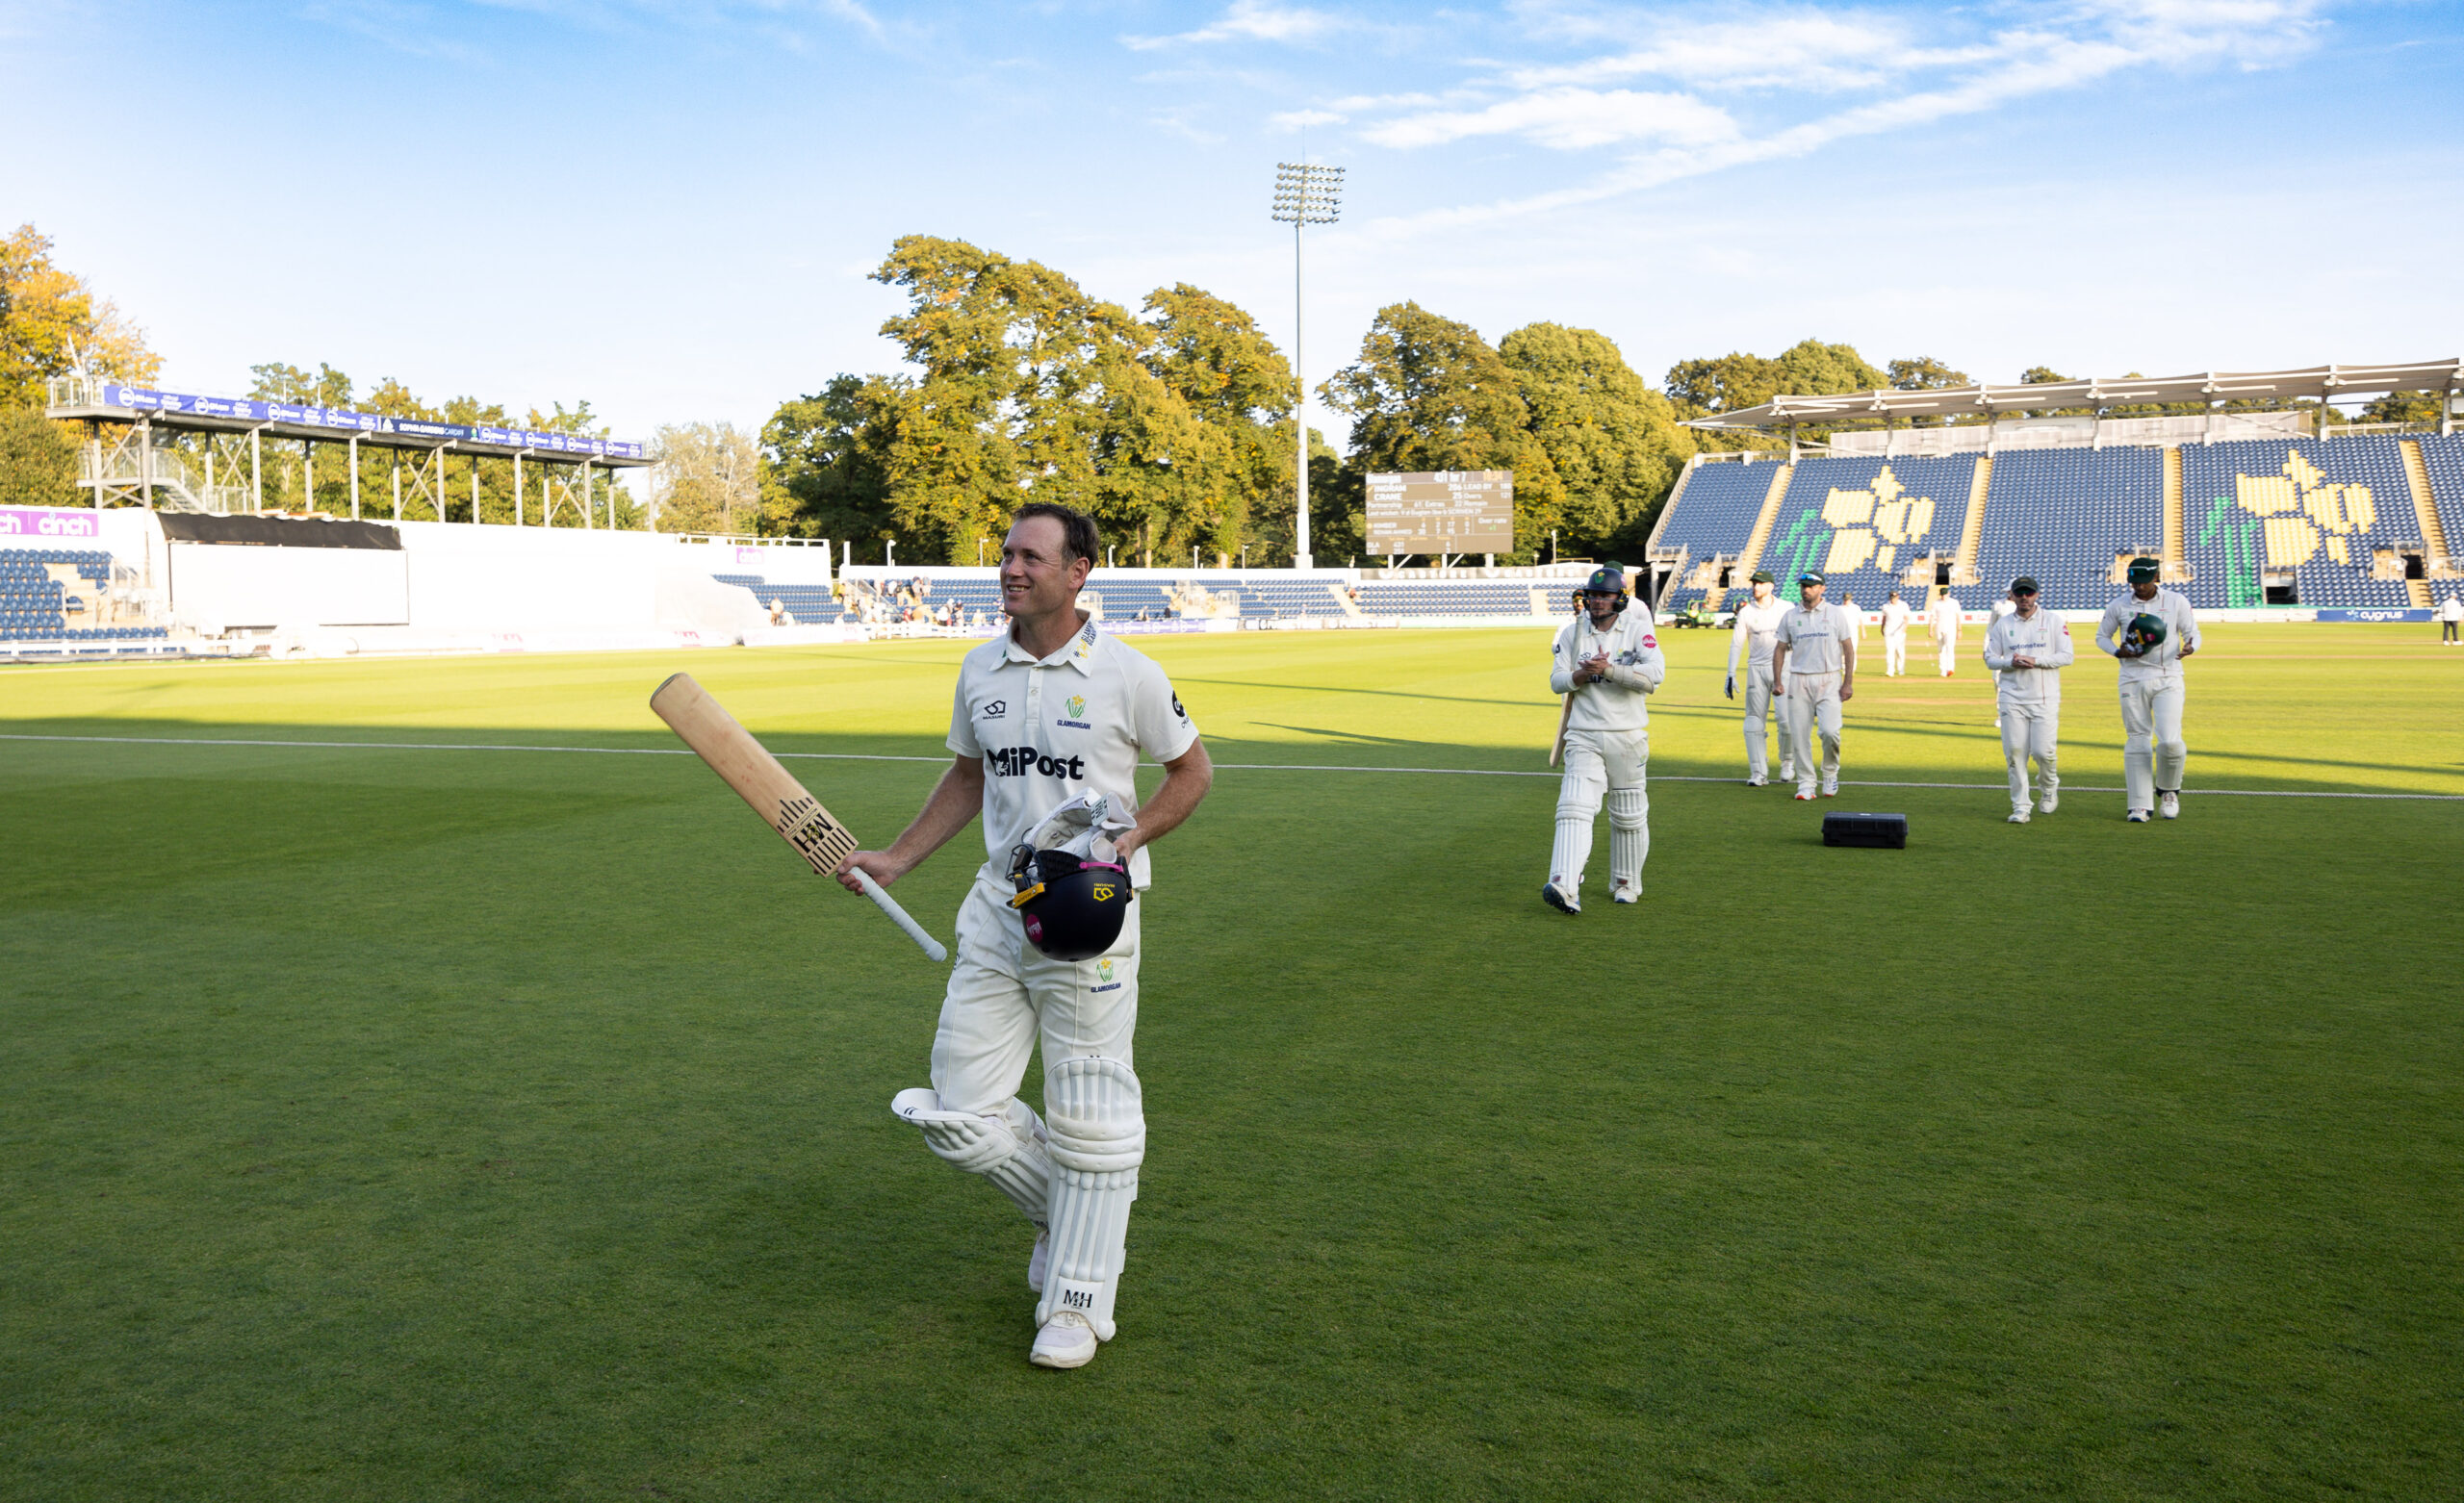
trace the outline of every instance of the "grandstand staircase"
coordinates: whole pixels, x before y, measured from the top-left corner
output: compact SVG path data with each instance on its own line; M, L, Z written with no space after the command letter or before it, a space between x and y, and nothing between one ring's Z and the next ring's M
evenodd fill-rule
M2424 561L2432 574L2460 567L2450 549L2420 445L2416 439L2400 439L2399 444L2413 506L2427 558ZM2416 595L2426 596L2426 584Z
M2163 534L2160 562L2161 577L2168 582L2187 580L2191 575L2187 558L2184 472L2180 446L2169 445L2163 448Z
M1752 531L1731 574L1732 588L1745 588L1748 576L1758 567L1759 557L1774 528L1796 466L1792 461L1781 465L1769 487ZM1721 601L1712 601L1712 608L1717 609Z
M1979 456L1972 475L1970 495L1951 573L1952 584L1961 585L1978 583L1977 562L1981 548L1982 527L1994 458L1989 451Z

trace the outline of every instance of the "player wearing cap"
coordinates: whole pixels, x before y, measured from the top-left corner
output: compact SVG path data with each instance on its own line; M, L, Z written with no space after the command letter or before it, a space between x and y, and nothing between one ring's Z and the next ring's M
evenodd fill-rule
M2197 651L2200 640L2193 609L2184 597L2161 587L2158 560L2140 556L2128 565L2129 592L2108 605L2098 623L2096 645L2118 659L2120 709L2125 730L2126 819L2137 824L2147 822L2152 808L2168 820L2177 818L2187 753L2182 727L2185 689L2182 660Z
M1750 786L1764 786L1768 782L1766 753L1766 722L1776 722L1780 748L1780 777L1784 782L1794 777L1791 734L1784 709L1774 704L1770 678L1775 632L1789 607L1776 598L1769 573L1758 571L1750 576L1751 599L1736 611L1729 660L1725 696L1734 701L1741 654L1747 670L1747 688L1743 725Z
M1931 633L1938 647L1939 675L1948 677L1953 675L1961 619L1961 603L1946 590L1942 590L1933 602L1928 615Z
M1906 632L1912 614L1898 590L1893 590L1881 613L1881 628L1886 653L1886 676L1898 676L1906 672Z
M1798 755L1798 801L1816 797L1816 768L1812 753L1817 733L1822 751L1819 792L1825 797L1837 796L1842 703L1852 698L1857 652L1854 628L1843 608L1824 602L1825 579L1818 572L1799 576L1802 604L1786 613L1777 629L1773 672L1775 690L1783 696Z
M1596 570L1577 596L1578 613L1553 644L1552 689L1567 697L1561 737L1563 768L1550 874L1542 894L1545 903L1568 915L1579 914L1579 887L1604 794L1610 819L1611 897L1619 904L1637 903L1649 844L1646 769L1648 754L1648 698L1665 678L1665 664L1645 610L1630 610L1623 572L1611 566Z
M947 747L956 755L918 816L886 851L855 853L841 868L861 867L886 887L982 816L988 853L957 918L957 954L931 1055L932 1088L901 1092L892 1109L918 1129L936 1156L992 1182L1039 1229L1027 1277L1040 1296L1030 1361L1048 1367L1083 1366L1116 1332L1113 1311L1144 1142L1142 1094L1132 1061L1140 967L1140 900L1129 904L1116 939L1084 959L1040 928L1032 943L1019 907L1034 897L1010 881L1014 849L1070 806L1085 811L1091 871L1123 874L1134 890L1149 885L1148 845L1182 823L1207 792L1213 773L1203 743L1160 667L1094 626L1075 603L1097 550L1095 527L1083 514L1048 502L1024 505L1005 541L999 578L1010 629L970 650L960 671ZM1045 1072L1042 1119L1016 1095L1039 1041ZM1153 798L1140 805L1134 778L1142 752L1166 766Z
M1997 675L1997 703L2013 808L2008 822L2026 825L2032 818L2028 763L2033 757L2040 784L2040 810L2050 815L2058 806L2057 743L2060 703L2059 671L2075 660L2067 624L2040 606L2038 582L2025 575L2013 579L2008 598L2013 609L1997 617L1989 628L1983 653L1986 665Z

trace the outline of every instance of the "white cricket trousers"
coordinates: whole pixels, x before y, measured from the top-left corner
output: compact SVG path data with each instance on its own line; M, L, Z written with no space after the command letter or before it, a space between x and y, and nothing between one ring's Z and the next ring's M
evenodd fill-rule
M1790 672L1787 677L1785 705L1797 752L1796 766L1800 792L1816 793L1817 770L1810 751L1818 734L1822 754L1819 776L1822 786L1835 790L1838 776L1842 707L1838 693L1843 678L1839 673L1817 674Z
M1905 631L1884 633L1884 642L1886 652L1886 675L1898 675L1906 673L1907 642Z
M1638 892L1649 847L1647 790L1648 731L1640 728L1624 731L1570 730L1566 733L1559 802L1556 809L1550 881L1570 898L1577 898L1593 842L1595 821L1605 798L1610 816L1612 882Z
M1950 675L1954 671L1956 658L1957 641L1956 633L1945 635L1938 634L1936 639L1938 650L1938 673L1942 675Z
M2010 794L2014 812L2027 812L2031 804L2028 762L2034 758L2042 799L2052 800L2058 792L2057 750L2059 703L2006 703L2000 706L2000 726L2008 772Z
M1022 1083L1035 1044L1042 1043L1045 1069L1071 1056L1105 1056L1134 1069L1133 1044L1138 994L1140 921L1144 896L1131 904L1121 934L1112 949L1097 958L1075 962L1051 959L1026 941L1022 924L998 887L979 876L960 911L957 927L958 950L932 1050L931 1077L943 1109L990 1116L1004 1114Z
M1748 663L1743 727L1750 776L1758 778L1767 777L1766 743L1766 720L1776 724L1782 765L1790 766L1793 762L1791 729L1784 707L1774 703L1770 666Z
M2157 792L2179 792L2188 756L2182 729L2185 685L2178 677L2169 682L2149 678L2121 681L2119 688L2121 716L2125 730L2125 765L2126 809L2155 809Z

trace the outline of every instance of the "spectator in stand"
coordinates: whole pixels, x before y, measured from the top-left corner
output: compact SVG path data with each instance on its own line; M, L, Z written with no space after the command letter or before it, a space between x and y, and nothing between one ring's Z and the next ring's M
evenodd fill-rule
M2459 641L2459 624L2464 624L2464 593L2451 593L2441 606L2438 615L2442 627L2441 646L2456 646Z
M771 625L776 626L792 624L783 607L782 599L774 598L769 606L769 621Z

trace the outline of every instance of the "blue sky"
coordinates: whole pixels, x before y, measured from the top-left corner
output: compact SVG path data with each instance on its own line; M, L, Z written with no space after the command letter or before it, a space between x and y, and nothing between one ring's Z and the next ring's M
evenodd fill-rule
M251 362L278 359L521 405L588 395L624 437L677 420L761 420L778 400L896 359L875 331L897 300L864 276L900 233L944 234L1050 264L1116 301L1183 279L1239 300L1289 341L1292 241L1266 214L1275 162L1302 154L1349 168L1344 223L1311 238L1308 365L1314 383L1351 353L1377 307L1408 296L1496 337L1536 318L1603 329L1655 383L1674 360L1741 348L1768 354L1808 334L1855 344L1871 359L1929 353L1989 380L2041 362L2077 375L2439 358L2464 350L2464 179L2449 138L2464 87L2464 6L2400 0L2097 0L1959 6L1511 4L1443 9L1342 3L890 5L871 0L511 0L496 4L324 0L299 5L0 0L0 88L14 127L0 165L0 218L32 221L148 332L175 390L238 391Z

